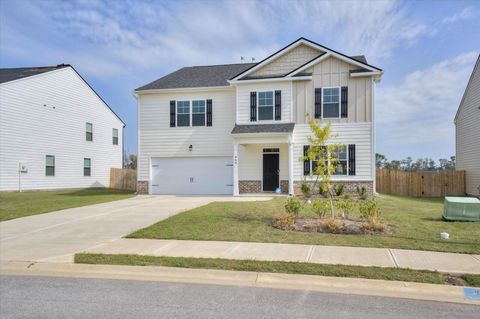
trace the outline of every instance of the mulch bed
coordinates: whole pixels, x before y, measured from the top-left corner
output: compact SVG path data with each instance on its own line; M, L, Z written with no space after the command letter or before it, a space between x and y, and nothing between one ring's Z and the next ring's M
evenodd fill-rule
M282 227L278 220L274 220L272 224L273 227L284 230L304 232L332 233L339 234L371 234L371 235L388 233L389 229L388 224L382 229L372 229L372 227L368 227L369 224L361 220L343 219L336 219L335 222L339 227L329 227L328 224L332 222L332 220L315 218L297 218L292 226Z

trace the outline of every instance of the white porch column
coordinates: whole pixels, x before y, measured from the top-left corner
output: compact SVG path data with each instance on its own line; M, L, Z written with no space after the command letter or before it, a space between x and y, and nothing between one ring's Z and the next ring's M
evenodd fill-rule
M233 145L233 196L238 196L239 194L239 187L238 168L238 142L234 140Z
M294 162L293 153L293 146L292 137L290 134L288 141L288 168L289 166L288 175L288 179L289 183L288 190L289 195L293 195L294 193L294 187L293 182L294 184L293 171L293 160Z

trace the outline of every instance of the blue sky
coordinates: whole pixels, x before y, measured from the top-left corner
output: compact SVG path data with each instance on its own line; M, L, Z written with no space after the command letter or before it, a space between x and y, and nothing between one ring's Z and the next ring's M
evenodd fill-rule
M136 152L136 106L132 90L183 66L240 62L240 56L253 57L258 61L301 36L350 55L365 54L370 63L384 69L385 73L381 82L376 88L377 151L392 159L430 157L435 159L448 157L455 154L453 118L480 49L480 1L237 1L50 1L0 0L0 67L42 66L68 63L73 65L127 124L125 135L125 147L131 152Z

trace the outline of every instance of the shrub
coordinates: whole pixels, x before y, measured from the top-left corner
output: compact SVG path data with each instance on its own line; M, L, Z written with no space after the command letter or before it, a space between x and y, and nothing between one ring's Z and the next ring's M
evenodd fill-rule
M346 200L351 199L351 195L347 193L344 195L344 199Z
M336 185L334 189L335 191L336 196L341 196L344 192L344 184L341 183L341 184Z
M289 213L285 214L284 214L274 219L272 225L273 223L273 226L283 230L286 230L291 229L295 222L294 216L291 214L287 214Z
M360 216L363 220L371 222L375 222L380 220L381 215L381 211L377 204L375 200L372 199L364 202L360 204L359 209Z
M327 232L334 233L340 233L342 230L344 226L343 222L341 220L337 219L328 219L324 221L322 225Z
M307 198L310 196L311 188L309 184L305 182L304 181L301 185L301 190L303 195Z
M328 197L328 187L326 183L321 183L319 187L319 194L326 198Z
M312 206L314 213L318 215L320 217L318 218L322 218L331 210L330 203L330 202L318 199L313 202Z
M284 206L287 213L288 213L296 217L297 217L299 213L301 208L301 204L299 200L295 197L293 196L288 198Z
M360 199L365 200L368 198L367 189L365 185L358 185L357 188L357 192L359 196Z
M386 224L383 223L377 220L372 220L370 221L369 221L362 223L361 228L364 233L381 233L385 232L387 228Z
M342 217L347 218L353 211L355 207L355 204L352 199L346 199L342 200L338 200L336 203L337 208L341 211L343 215Z

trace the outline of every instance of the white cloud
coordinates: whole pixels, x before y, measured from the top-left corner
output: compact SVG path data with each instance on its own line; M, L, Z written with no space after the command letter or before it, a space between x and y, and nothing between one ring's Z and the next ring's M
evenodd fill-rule
M453 16L445 17L442 21L442 23L447 24L455 23L459 21L468 20L474 19L477 16L475 11L473 7L465 7L460 11L452 15Z
M427 68L410 73L406 76L401 84L393 86L383 86L377 92L377 133L380 149L394 145L415 147L419 148L423 147L425 154L436 148L448 149L453 152L454 134L453 120L478 54L474 52L462 54L451 59L445 60Z

